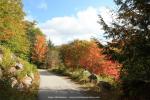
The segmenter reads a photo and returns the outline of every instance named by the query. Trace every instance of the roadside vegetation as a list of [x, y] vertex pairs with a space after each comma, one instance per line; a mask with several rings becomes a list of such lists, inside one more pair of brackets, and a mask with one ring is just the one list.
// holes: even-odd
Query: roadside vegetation
[[25, 14], [23, 10], [22, 0], [0, 0], [0, 100], [37, 100], [37, 96], [39, 84], [39, 75], [36, 64], [32, 64], [35, 62], [31, 59], [34, 52], [33, 47], [36, 43], [37, 36], [44, 36], [40, 29], [35, 27], [35, 22], [31, 22], [24, 20]]

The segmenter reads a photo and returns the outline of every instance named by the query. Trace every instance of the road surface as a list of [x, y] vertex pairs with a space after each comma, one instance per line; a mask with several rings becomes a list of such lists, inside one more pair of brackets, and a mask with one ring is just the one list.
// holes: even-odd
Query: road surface
[[92, 96], [87, 96], [87, 95], [84, 90], [80, 88], [80, 85], [76, 84], [77, 83], [71, 81], [71, 80], [66, 78], [66, 77], [56, 75], [45, 70], [39, 70], [40, 76], [40, 84], [38, 96], [38, 100], [98, 100], [101, 98], [97, 97], [93, 98]]

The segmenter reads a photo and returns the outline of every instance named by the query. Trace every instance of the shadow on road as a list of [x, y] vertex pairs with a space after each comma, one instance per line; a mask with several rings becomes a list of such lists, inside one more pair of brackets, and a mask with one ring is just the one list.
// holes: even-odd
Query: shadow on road
[[38, 98], [40, 99], [38, 100], [100, 100], [100, 97], [96, 96], [88, 96], [85, 91], [81, 91], [68, 89], [62, 90], [63, 89], [59, 90], [45, 89], [43, 89], [39, 91], [39, 95], [40, 94]]

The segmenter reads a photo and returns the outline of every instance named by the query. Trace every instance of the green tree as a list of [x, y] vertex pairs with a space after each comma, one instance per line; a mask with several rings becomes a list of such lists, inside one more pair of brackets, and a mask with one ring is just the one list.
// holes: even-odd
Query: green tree
[[27, 59], [29, 51], [29, 42], [27, 38], [27, 34], [25, 32], [25, 25], [23, 20], [24, 18], [25, 12], [24, 14], [23, 9], [22, 0], [0, 0], [0, 40], [1, 44], [6, 46], [8, 47], [15, 53], [19, 56], [25, 59]]
[[29, 45], [29, 49], [28, 47], [29, 51], [28, 53], [29, 57], [28, 55], [30, 62], [32, 59], [31, 60], [32, 54], [32, 52], [34, 48], [33, 48], [36, 41], [34, 40], [36, 40], [36, 36], [39, 35], [43, 35], [42, 31], [38, 28], [36, 27], [34, 26], [36, 26], [36, 22], [34, 20], [33, 22], [25, 21], [25, 31], [27, 35], [28, 40], [29, 42], [28, 41]]
[[50, 49], [54, 49], [55, 48], [54, 45], [50, 39], [48, 41], [48, 48]]
[[24, 15], [25, 15], [22, 9], [22, 1], [20, 0], [0, 0], [0, 31], [1, 29], [0, 34], [0, 38], [1, 42], [3, 40], [7, 40], [11, 38], [15, 33], [19, 33], [20, 31], [23, 27], [23, 25], [22, 20], [24, 19]]

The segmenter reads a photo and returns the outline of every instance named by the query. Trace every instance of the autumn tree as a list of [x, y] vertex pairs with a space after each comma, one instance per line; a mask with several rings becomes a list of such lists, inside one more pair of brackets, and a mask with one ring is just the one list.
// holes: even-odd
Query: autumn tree
[[32, 60], [35, 64], [39, 65], [39, 66], [44, 64], [46, 59], [47, 50], [47, 46], [45, 36], [41, 35], [37, 35], [36, 38], [32, 53]]
[[79, 41], [81, 40], [76, 40], [68, 44], [62, 46], [60, 50], [61, 57], [65, 65], [69, 67], [74, 69], [75, 68], [80, 67], [80, 63], [78, 62], [80, 62], [80, 58], [85, 54], [85, 50], [88, 46], [87, 47], [88, 42], [83, 40]]
[[84, 67], [86, 69], [87, 69], [92, 73], [94, 73], [99, 74], [102, 69], [101, 68], [101, 62], [104, 60], [103, 57], [100, 57], [104, 55], [101, 54], [101, 50], [103, 49], [98, 48], [98, 46], [93, 42], [89, 42], [85, 51], [84, 50], [84, 54], [80, 59], [80, 65]]
[[[110, 60], [108, 56], [103, 53], [104, 52], [102, 46], [101, 47], [98, 43], [97, 45], [97, 41], [92, 41], [91, 43], [90, 41], [87, 49], [84, 53], [85, 54], [81, 57], [80, 61], [80, 65], [84, 67], [84, 68], [89, 70], [92, 74], [93, 73], [100, 75], [104, 75], [109, 76], [117, 80], [120, 78], [120, 70], [121, 66], [118, 62], [114, 60]], [[100, 47], [102, 48], [99, 48]]]
[[116, 79], [118, 79], [120, 74], [119, 75], [120, 71], [119, 68], [116, 67], [120, 64], [114, 61], [110, 61], [107, 56], [103, 54], [103, 48], [98, 48], [101, 46], [96, 43], [98, 42], [93, 40], [91, 41], [80, 40], [76, 40], [72, 42], [66, 45], [63, 45], [60, 50], [61, 57], [63, 60], [64, 64], [68, 67], [73, 69], [82, 68], [87, 70], [93, 73], [100, 75], [105, 75], [110, 76]]

